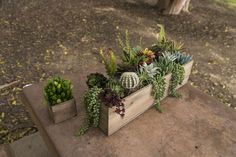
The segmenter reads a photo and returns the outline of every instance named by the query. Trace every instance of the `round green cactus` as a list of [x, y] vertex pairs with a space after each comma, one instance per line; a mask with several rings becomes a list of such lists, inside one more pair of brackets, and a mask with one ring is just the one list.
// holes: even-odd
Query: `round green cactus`
[[120, 81], [122, 86], [127, 89], [132, 89], [138, 86], [139, 82], [139, 78], [137, 74], [134, 72], [124, 72], [121, 76]]

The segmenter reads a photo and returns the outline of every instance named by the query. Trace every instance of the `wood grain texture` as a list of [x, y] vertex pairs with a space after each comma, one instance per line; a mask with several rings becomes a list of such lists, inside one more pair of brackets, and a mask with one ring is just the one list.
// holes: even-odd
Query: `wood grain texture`
[[[126, 116], [122, 117], [120, 115], [115, 112], [115, 107], [111, 108], [109, 108], [103, 105], [101, 110], [100, 119], [100, 124], [99, 126], [102, 131], [109, 136], [110, 135], [114, 133], [140, 115], [154, 105], [154, 99], [152, 96], [152, 85], [149, 85], [145, 87], [126, 97], [122, 100], [124, 102], [125, 108], [125, 115]], [[179, 88], [181, 87], [188, 82], [189, 77], [193, 63], [193, 61], [191, 61], [184, 65], [183, 65], [185, 72], [185, 77], [182, 84], [176, 87]], [[162, 99], [163, 99], [168, 96], [168, 94], [171, 78], [171, 74], [169, 74], [165, 76], [165, 80], [166, 84], [165, 91], [164, 95]]]
[[185, 76], [183, 81], [181, 85], [177, 86], [177, 89], [181, 87], [187, 83], [190, 75], [191, 73], [191, 71], [193, 64], [194, 61], [193, 60], [189, 62], [184, 65], [183, 65], [185, 72], [184, 76], [185, 74]]
[[55, 123], [59, 123], [71, 118], [77, 115], [76, 106], [75, 101], [76, 100], [72, 99], [67, 101], [56, 105], [48, 107], [49, 111], [49, 114], [52, 119], [54, 122]]

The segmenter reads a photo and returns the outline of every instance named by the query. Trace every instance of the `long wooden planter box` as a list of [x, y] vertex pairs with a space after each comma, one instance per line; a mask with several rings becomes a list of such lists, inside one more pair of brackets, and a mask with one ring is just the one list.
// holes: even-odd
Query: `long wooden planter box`
[[[118, 114], [115, 111], [115, 107], [111, 108], [107, 107], [103, 104], [101, 108], [100, 120], [100, 124], [99, 126], [102, 131], [109, 136], [117, 131], [122, 127], [133, 120], [154, 105], [154, 100], [151, 94], [152, 92], [152, 85], [149, 85], [124, 98], [123, 100], [125, 107], [125, 115], [123, 118]], [[177, 87], [178, 89], [182, 86], [187, 83], [190, 75], [193, 63], [193, 61], [191, 61], [182, 66], [185, 68], [185, 77], [182, 84]], [[168, 96], [168, 92], [171, 79], [171, 74], [169, 74], [165, 76], [166, 87], [165, 92], [163, 99]]]

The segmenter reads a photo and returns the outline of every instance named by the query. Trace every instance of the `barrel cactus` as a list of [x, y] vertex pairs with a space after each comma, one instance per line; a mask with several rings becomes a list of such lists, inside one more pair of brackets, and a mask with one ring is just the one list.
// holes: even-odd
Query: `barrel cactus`
[[139, 78], [137, 74], [134, 72], [124, 72], [121, 76], [120, 81], [122, 86], [127, 89], [132, 89], [138, 86], [139, 82]]

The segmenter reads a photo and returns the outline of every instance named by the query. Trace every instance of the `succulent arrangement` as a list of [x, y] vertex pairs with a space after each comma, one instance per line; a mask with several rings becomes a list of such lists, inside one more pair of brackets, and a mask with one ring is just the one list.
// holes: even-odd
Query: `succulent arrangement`
[[99, 115], [101, 104], [111, 108], [115, 107], [115, 112], [124, 118], [125, 114], [125, 107], [123, 101], [124, 98], [132, 93], [149, 84], [152, 84], [152, 95], [155, 100], [155, 106], [158, 111], [162, 112], [160, 102], [165, 92], [166, 87], [165, 76], [171, 72], [171, 80], [169, 92], [172, 96], [178, 97], [179, 95], [176, 90], [177, 86], [183, 82], [185, 72], [182, 65], [192, 61], [192, 56], [182, 53], [182, 44], [178, 44], [175, 42], [166, 38], [164, 28], [162, 25], [157, 25], [161, 28], [156, 43], [148, 48], [141, 48], [141, 39], [139, 44], [135, 46], [131, 46], [128, 30], [126, 33], [123, 41], [120, 35], [118, 37], [118, 44], [122, 52], [121, 63], [117, 64], [117, 58], [114, 52], [110, 49], [105, 50], [101, 49], [99, 53], [101, 60], [105, 67], [106, 71], [106, 75], [95, 73], [89, 75], [86, 82], [89, 88], [84, 97], [84, 102], [88, 117], [84, 126], [80, 131], [80, 135], [85, 133], [89, 127], [98, 126], [99, 122]]
[[53, 106], [58, 104], [69, 100], [73, 98], [72, 91], [72, 85], [70, 81], [59, 77], [53, 77], [53, 78], [49, 80], [47, 84], [44, 88], [44, 94], [45, 98], [47, 101], [49, 106]]

